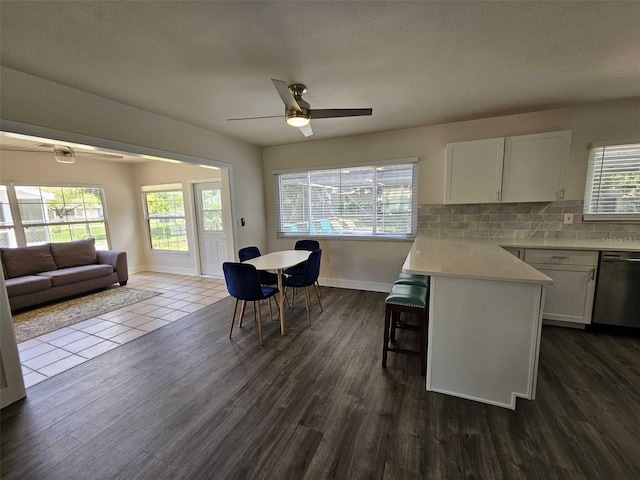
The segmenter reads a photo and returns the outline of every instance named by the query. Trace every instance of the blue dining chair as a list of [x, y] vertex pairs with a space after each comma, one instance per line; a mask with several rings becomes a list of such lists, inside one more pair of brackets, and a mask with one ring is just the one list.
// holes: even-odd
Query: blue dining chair
[[[314, 251], [320, 249], [320, 245], [317, 240], [309, 239], [303, 239], [296, 242], [294, 248], [296, 250], [301, 250]], [[306, 261], [299, 264], [284, 270], [285, 275], [303, 275], [305, 271], [306, 265]], [[322, 297], [322, 293], [318, 281], [316, 281], [314, 285], [314, 289], [316, 290], [316, 295]]]
[[[254, 246], [251, 246], [242, 248], [238, 252], [238, 256], [241, 263], [247, 260], [261, 256], [261, 253], [258, 247]], [[258, 271], [262, 285], [272, 286], [277, 284], [277, 274], [271, 272], [263, 271]]]
[[[223, 270], [228, 291], [236, 300], [234, 307], [229, 337], [231, 337], [237, 309], [238, 301], [242, 299], [242, 304], [238, 326], [242, 328], [242, 321], [247, 301], [254, 301], [254, 311], [257, 311], [257, 321], [259, 329], [260, 344], [263, 345], [263, 333], [260, 300], [268, 299], [278, 293], [277, 288], [262, 285], [257, 270], [253, 265], [233, 262], [223, 262]], [[269, 302], [270, 314], [272, 317], [271, 305]]]
[[[314, 285], [318, 280], [320, 268], [322, 251], [321, 249], [317, 249], [310, 254], [306, 262], [304, 272], [301, 274], [288, 276], [283, 279], [283, 287], [300, 288], [305, 288], [305, 300], [308, 322], [311, 323], [310, 316], [310, 300], [309, 287]], [[321, 303], [320, 296], [316, 290], [314, 290], [320, 307], [320, 310], [323, 311]]]

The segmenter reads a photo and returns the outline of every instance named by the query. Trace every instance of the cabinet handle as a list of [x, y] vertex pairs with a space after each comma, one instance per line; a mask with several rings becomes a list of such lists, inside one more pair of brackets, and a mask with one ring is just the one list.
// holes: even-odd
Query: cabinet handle
[[591, 281], [595, 280], [596, 267], [595, 269], [595, 267], [591, 269], [590, 274], [590, 279]]
[[569, 256], [565, 256], [555, 255], [550, 258], [560, 260], [569, 258]]
[[565, 189], [563, 188], [558, 191], [557, 192], [557, 199], [559, 200], [563, 200], [565, 195]]

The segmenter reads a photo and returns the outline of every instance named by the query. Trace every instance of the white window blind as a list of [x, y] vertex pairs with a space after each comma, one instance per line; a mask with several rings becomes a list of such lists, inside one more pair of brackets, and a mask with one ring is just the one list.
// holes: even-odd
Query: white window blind
[[403, 163], [398, 164], [367, 166], [296, 172], [275, 173], [276, 188], [277, 227], [278, 235], [287, 236], [315, 235], [407, 238], [415, 236], [417, 221], [417, 163]]
[[640, 220], [640, 142], [614, 145], [593, 145], [590, 151], [589, 164], [585, 191], [584, 220], [603, 220], [628, 221]]

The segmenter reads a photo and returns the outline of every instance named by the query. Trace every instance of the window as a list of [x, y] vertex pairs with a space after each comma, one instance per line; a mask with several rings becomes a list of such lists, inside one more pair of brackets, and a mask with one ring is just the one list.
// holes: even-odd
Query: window
[[105, 212], [102, 188], [92, 187], [66, 186], [51, 187], [47, 186], [36, 186], [2, 185], [0, 189], [0, 246], [5, 247], [27, 246], [47, 243], [66, 242], [88, 238], [95, 238], [97, 249], [109, 249]]
[[188, 247], [184, 201], [182, 187], [178, 185], [143, 187], [143, 192], [147, 224], [150, 240], [151, 249], [178, 252], [188, 252]]
[[74, 187], [16, 186], [15, 189], [21, 221], [27, 245], [35, 245], [48, 242], [65, 242], [89, 238], [95, 238], [97, 248], [108, 249], [106, 226], [104, 215], [103, 196], [101, 188]]
[[0, 247], [18, 247], [15, 231], [15, 229], [9, 196], [8, 189], [6, 185], [0, 185]]
[[636, 221], [640, 220], [640, 143], [627, 143], [625, 144], [594, 144], [590, 150], [589, 163], [585, 192], [584, 215], [585, 220], [593, 220]]
[[277, 229], [279, 235], [315, 235], [405, 238], [415, 237], [417, 221], [417, 159], [400, 163], [298, 172], [275, 172], [276, 187]]

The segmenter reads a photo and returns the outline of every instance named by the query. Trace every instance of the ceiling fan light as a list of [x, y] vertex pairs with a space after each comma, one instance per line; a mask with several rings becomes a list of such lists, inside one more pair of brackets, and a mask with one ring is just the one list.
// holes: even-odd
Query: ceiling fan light
[[302, 112], [288, 112], [286, 116], [286, 121], [288, 125], [295, 127], [302, 127], [307, 126], [310, 122], [310, 117]]
[[75, 162], [75, 157], [73, 149], [71, 147], [61, 146], [56, 145], [54, 148], [54, 153], [56, 161], [59, 163], [71, 164]]

